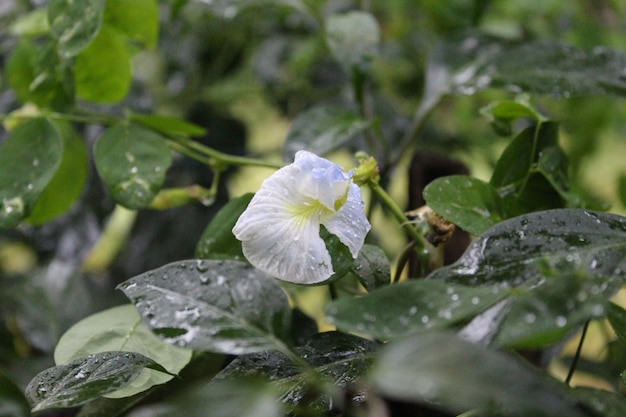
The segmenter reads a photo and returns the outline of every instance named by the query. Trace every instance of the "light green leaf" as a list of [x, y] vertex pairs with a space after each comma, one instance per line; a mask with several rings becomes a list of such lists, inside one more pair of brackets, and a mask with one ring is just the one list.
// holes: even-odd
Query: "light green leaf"
[[520, 118], [529, 118], [537, 123], [541, 123], [548, 120], [532, 106], [528, 103], [524, 101], [512, 101], [504, 100], [494, 102], [481, 109], [480, 113], [488, 119], [498, 134], [506, 136], [510, 135], [512, 129], [511, 125]]
[[143, 369], [147, 367], [165, 372], [163, 368], [151, 359], [137, 353], [125, 352], [103, 352], [74, 360], [69, 363], [44, 370], [33, 378], [26, 388], [26, 395], [33, 408], [33, 412], [54, 408], [63, 408], [77, 406], [124, 387], [137, 377]]
[[307, 150], [318, 155], [323, 155], [339, 147], [369, 127], [370, 123], [348, 109], [335, 106], [318, 106], [307, 110], [299, 114], [293, 122], [288, 132], [285, 143], [283, 157], [284, 161], [293, 161], [295, 153], [300, 150]]
[[479, 235], [492, 226], [502, 221], [507, 217], [504, 212], [504, 204], [499, 194], [493, 186], [478, 179], [465, 176], [449, 176], [433, 180], [424, 190], [424, 197], [428, 206], [447, 220], [459, 226], [466, 231], [475, 235]]
[[131, 82], [131, 73], [130, 54], [124, 41], [117, 35], [113, 29], [104, 26], [93, 40], [76, 58], [75, 68], [76, 90], [77, 96], [85, 100], [101, 103], [114, 103], [123, 99], [129, 90]]
[[55, 127], [48, 121], [44, 119], [32, 119], [18, 125], [0, 147], [0, 227], [10, 228], [17, 226], [22, 219], [30, 213], [38, 197], [49, 183], [60, 165], [63, 153], [63, 141]]
[[104, 24], [117, 30], [129, 38], [140, 43], [147, 48], [154, 48], [158, 39], [159, 21], [159, 14], [158, 5], [155, 0], [106, 0], [106, 5], [104, 10], [103, 19]]
[[68, 123], [58, 123], [54, 124], [59, 130], [63, 138], [64, 148], [62, 160], [55, 174], [39, 197], [26, 221], [31, 224], [38, 225], [45, 223], [66, 212], [78, 198], [83, 190], [87, 177], [88, 162], [86, 149], [81, 138]]
[[196, 257], [203, 259], [217, 259], [222, 258], [245, 259], [241, 246], [241, 242], [234, 237], [232, 230], [239, 217], [247, 207], [253, 196], [251, 192], [240, 197], [232, 199], [219, 211], [211, 221], [203, 233], [196, 247]]
[[[165, 344], [144, 325], [134, 306], [129, 304], [112, 308], [92, 315], [80, 321], [67, 330], [60, 339], [55, 349], [54, 356], [56, 365], [60, 365], [91, 354], [109, 351], [122, 351], [139, 353], [157, 362], [171, 373], [178, 374], [190, 360], [192, 355], [191, 350]], [[150, 369], [144, 369], [140, 375], [127, 386], [120, 390], [105, 394], [109, 398], [120, 398], [130, 396], [146, 390], [155, 385], [162, 384], [172, 379], [172, 375]]]
[[561, 417], [586, 417], [587, 414], [577, 409], [563, 386], [510, 355], [471, 344], [452, 335], [429, 332], [389, 344], [382, 353], [372, 373], [373, 385], [386, 396], [401, 400], [436, 405], [456, 415], [471, 410], [481, 415], [540, 416]]
[[116, 201], [127, 208], [136, 209], [148, 206], [161, 188], [167, 170], [171, 164], [171, 154], [163, 137], [155, 132], [133, 124], [118, 124], [106, 130], [98, 139], [94, 147], [94, 154], [95, 164], [99, 174], [113, 197]]
[[202, 136], [207, 133], [206, 129], [197, 125], [175, 117], [153, 114], [143, 114], [131, 113], [130, 120], [142, 124], [147, 127], [168, 136], [176, 136], [180, 135], [185, 136]]
[[19, 16], [17, 16], [10, 26], [9, 31], [16, 36], [40, 36], [50, 32], [46, 8], [38, 8]]
[[435, 328], [444, 328], [468, 319], [485, 310], [507, 295], [507, 291], [488, 287], [468, 287], [461, 285], [451, 285], [439, 282], [423, 280], [412, 280], [382, 288], [357, 298], [343, 298], [331, 304], [326, 310], [326, 318], [329, 323], [346, 332], [355, 332], [381, 338], [397, 338]]
[[290, 323], [290, 308], [285, 294], [273, 278], [241, 261], [214, 261], [190, 260], [172, 263], [125, 281], [119, 287], [134, 304], [151, 330], [167, 342], [200, 350], [231, 354], [242, 354], [274, 349], [284, 350]]
[[360, 11], [352, 11], [345, 14], [335, 15], [330, 16], [326, 22], [326, 41], [331, 52], [336, 59], [348, 74], [352, 75], [354, 73], [363, 74], [368, 73], [372, 62], [379, 52], [380, 40], [380, 30], [377, 22], [373, 16], [369, 13]]
[[58, 41], [57, 48], [60, 55], [66, 58], [73, 57], [79, 53], [89, 45], [96, 36], [100, 28], [102, 20], [102, 15], [105, 4], [105, 0], [83, 0], [79, 1], [69, 0], [50, 0], [48, 3], [48, 19], [51, 33]]

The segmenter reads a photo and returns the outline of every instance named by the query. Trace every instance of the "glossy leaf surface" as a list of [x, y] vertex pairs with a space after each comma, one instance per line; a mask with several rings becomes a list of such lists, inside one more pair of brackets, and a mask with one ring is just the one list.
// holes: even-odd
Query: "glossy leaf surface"
[[365, 244], [362, 248], [357, 258], [352, 265], [351, 271], [358, 279], [360, 283], [364, 286], [367, 291], [371, 291], [389, 284], [390, 280], [390, 262], [383, 250], [377, 246]]
[[190, 260], [173, 263], [143, 274], [122, 283], [119, 287], [134, 304], [151, 330], [169, 343], [201, 350], [233, 354], [241, 354], [283, 348], [290, 322], [290, 308], [285, 294], [272, 277], [239, 261], [214, 261]]
[[412, 280], [385, 287], [358, 298], [343, 298], [330, 305], [326, 310], [326, 318], [328, 322], [335, 325], [341, 330], [360, 333], [382, 338], [396, 338], [436, 328], [444, 328], [477, 315], [507, 295], [506, 290], [499, 291], [495, 288], [483, 287], [472, 288], [460, 285], [450, 285], [436, 281]]
[[561, 385], [505, 353], [490, 350], [464, 341], [452, 335], [429, 332], [392, 343], [383, 351], [372, 373], [373, 384], [384, 394], [395, 399], [432, 404], [457, 414], [476, 409], [486, 415], [544, 416], [561, 417], [583, 417], [589, 415], [573, 407], [574, 403]]
[[489, 228], [505, 219], [504, 204], [496, 189], [490, 184], [475, 178], [464, 176], [451, 176], [435, 179], [424, 190], [424, 197], [428, 206], [447, 220], [457, 225], [468, 232], [478, 236]]
[[52, 408], [60, 408], [77, 406], [106, 394], [122, 388], [129, 384], [146, 367], [163, 370], [156, 362], [138, 353], [124, 352], [103, 352], [74, 360], [67, 364], [56, 366], [43, 371], [33, 378], [26, 389], [26, 394], [32, 406], [34, 412]]
[[323, 155], [338, 148], [356, 135], [370, 126], [368, 122], [350, 110], [341, 107], [331, 106], [320, 106], [309, 109], [297, 115], [290, 128], [285, 143], [283, 157], [284, 161], [293, 161], [295, 153], [300, 150], [307, 150], [318, 155]]
[[84, 0], [80, 1], [64, 0], [51, 0], [48, 4], [48, 18], [52, 35], [58, 40], [57, 48], [60, 55], [67, 58], [75, 56], [79, 53], [94, 39], [100, 28], [102, 20], [102, 14], [105, 4], [105, 0]]
[[[170, 345], [164, 343], [143, 324], [139, 315], [132, 304], [112, 308], [92, 315], [75, 324], [63, 334], [55, 349], [54, 355], [56, 364], [63, 364], [88, 355], [108, 351], [121, 351], [138, 353], [154, 360], [170, 372], [176, 374], [191, 360], [192, 351]], [[106, 396], [110, 398], [120, 398], [130, 396], [146, 390], [155, 385], [162, 384], [172, 379], [172, 375], [146, 368], [142, 373], [127, 386]]]
[[22, 218], [29, 214], [35, 204], [38, 197], [50, 182], [61, 163], [63, 152], [63, 141], [57, 129], [48, 121], [44, 119], [33, 119], [20, 124], [12, 131], [7, 139], [0, 146], [0, 227], [10, 228], [18, 225]]
[[163, 137], [152, 131], [134, 124], [119, 124], [108, 129], [99, 137], [94, 147], [94, 155], [96, 167], [100, 176], [115, 200], [127, 208], [136, 209], [145, 207], [151, 202], [160, 189], [165, 177], [165, 174], [171, 163], [171, 155]]
[[[296, 348], [297, 354], [305, 360], [333, 386], [339, 388], [344, 388], [350, 385], [366, 374], [370, 368], [374, 358], [373, 353], [379, 348], [376, 343], [358, 337], [337, 332], [317, 333], [306, 346]], [[283, 355], [277, 352], [263, 352], [255, 354], [241, 356], [237, 358], [216, 376], [216, 380], [255, 376], [262, 376], [269, 379], [276, 388], [279, 399], [283, 402], [293, 405], [298, 405], [305, 401], [311, 401], [306, 405], [317, 411], [328, 411], [332, 403], [328, 393], [309, 393], [310, 386], [307, 382], [307, 374]]]

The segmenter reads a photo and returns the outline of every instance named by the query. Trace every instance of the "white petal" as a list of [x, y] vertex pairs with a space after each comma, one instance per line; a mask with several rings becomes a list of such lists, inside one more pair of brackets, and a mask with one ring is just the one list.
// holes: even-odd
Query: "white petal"
[[322, 223], [328, 230], [331, 233], [338, 237], [341, 242], [349, 248], [353, 257], [356, 258], [364, 243], [365, 238], [371, 227], [365, 214], [364, 209], [364, 205], [359, 187], [355, 184], [350, 184], [347, 200], [336, 213], [328, 218], [323, 220]]
[[298, 179], [298, 189], [299, 193], [311, 199], [319, 202], [332, 211], [335, 211], [335, 202], [345, 197], [348, 187], [350, 183], [351, 173], [345, 173], [340, 166], [328, 160], [307, 151], [297, 151], [293, 165], [299, 172]]

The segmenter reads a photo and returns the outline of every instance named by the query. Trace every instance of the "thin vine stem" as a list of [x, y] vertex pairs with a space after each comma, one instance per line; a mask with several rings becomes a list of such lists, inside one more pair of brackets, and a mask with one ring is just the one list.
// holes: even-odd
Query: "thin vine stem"
[[583, 326], [578, 346], [573, 359], [569, 370], [565, 380], [565, 383], [568, 387], [575, 372], [581, 355], [582, 349], [583, 344], [587, 333], [590, 322], [588, 319]]

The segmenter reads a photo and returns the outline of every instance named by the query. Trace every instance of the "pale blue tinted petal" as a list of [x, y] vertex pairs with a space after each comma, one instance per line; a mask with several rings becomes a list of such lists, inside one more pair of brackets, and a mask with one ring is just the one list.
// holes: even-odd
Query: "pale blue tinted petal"
[[349, 248], [353, 257], [356, 258], [364, 243], [365, 238], [371, 227], [365, 214], [364, 209], [364, 205], [359, 187], [354, 184], [350, 184], [347, 200], [335, 214], [324, 219], [322, 223], [327, 229], [331, 233], [338, 237], [341, 242]]
[[300, 171], [297, 177], [297, 181], [299, 193], [304, 196], [319, 202], [332, 211], [335, 211], [335, 202], [343, 198], [346, 194], [347, 190], [352, 174], [343, 172], [342, 168], [338, 165], [328, 160], [307, 151], [298, 151], [295, 156], [294, 167]]

